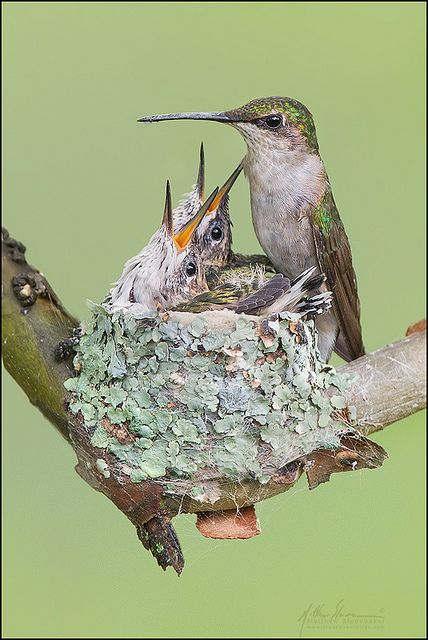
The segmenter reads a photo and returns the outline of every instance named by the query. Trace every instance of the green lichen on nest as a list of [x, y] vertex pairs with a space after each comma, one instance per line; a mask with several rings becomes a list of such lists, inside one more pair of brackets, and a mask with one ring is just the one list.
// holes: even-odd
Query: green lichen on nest
[[[210, 321], [213, 312], [195, 315], [190, 323], [178, 321], [179, 316], [142, 318], [128, 311], [111, 314], [101, 305], [92, 305], [92, 317], [78, 346], [74, 362], [78, 375], [67, 380], [65, 385], [71, 396], [69, 410], [82, 415], [84, 425], [97, 452], [97, 469], [106, 477], [110, 476], [109, 464], [103, 457], [103, 451], [113, 455], [122, 473], [129, 475], [133, 482], [163, 478], [167, 481], [200, 477], [204, 471], [235, 481], [251, 478], [267, 483], [281, 466], [319, 447], [336, 447], [342, 424], [330, 416], [346, 406], [340, 390], [344, 383], [333, 368], [324, 364], [317, 358], [316, 339], [312, 321], [302, 322], [291, 315], [269, 320], [252, 319], [227, 312], [230, 330]], [[338, 392], [329, 399], [324, 391], [333, 384]]]

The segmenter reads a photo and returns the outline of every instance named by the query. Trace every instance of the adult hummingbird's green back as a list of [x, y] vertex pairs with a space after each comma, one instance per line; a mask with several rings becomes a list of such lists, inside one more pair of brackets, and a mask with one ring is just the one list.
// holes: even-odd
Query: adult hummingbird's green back
[[224, 112], [171, 114], [141, 118], [146, 122], [177, 119], [212, 120], [231, 125], [241, 133], [247, 144], [247, 154], [242, 163], [250, 184], [252, 216], [256, 234], [262, 247], [277, 270], [292, 279], [315, 264], [328, 277], [324, 287], [333, 291], [333, 308], [316, 319], [319, 335], [320, 355], [327, 361], [333, 349], [348, 361], [364, 354], [360, 320], [360, 307], [349, 242], [334, 201], [328, 177], [320, 157], [313, 118], [307, 108], [296, 100], [280, 97], [270, 97], [254, 100], [240, 108]]

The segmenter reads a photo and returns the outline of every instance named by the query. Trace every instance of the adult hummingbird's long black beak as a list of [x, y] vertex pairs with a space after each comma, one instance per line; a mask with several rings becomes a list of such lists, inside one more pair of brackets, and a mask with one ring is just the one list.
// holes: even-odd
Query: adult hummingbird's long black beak
[[174, 242], [178, 251], [184, 250], [188, 245], [192, 239], [196, 230], [209, 210], [218, 192], [218, 186], [210, 195], [192, 219], [188, 221], [178, 233], [173, 235]]
[[152, 123], [169, 120], [204, 120], [230, 123], [234, 121], [231, 117], [224, 112], [190, 112], [186, 113], [166, 114], [147, 116], [138, 119], [138, 122]]

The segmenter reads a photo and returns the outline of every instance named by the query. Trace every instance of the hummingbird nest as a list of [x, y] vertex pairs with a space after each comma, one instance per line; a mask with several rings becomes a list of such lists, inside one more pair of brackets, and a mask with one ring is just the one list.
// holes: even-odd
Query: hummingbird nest
[[189, 512], [241, 507], [283, 490], [284, 475], [291, 474], [295, 481], [300, 473], [294, 463], [315, 450], [338, 449], [342, 435], [351, 431], [352, 409], [347, 407], [341, 392], [346, 381], [319, 359], [313, 320], [302, 321], [298, 315], [284, 314], [264, 319], [236, 314], [231, 311], [212, 311], [198, 314], [173, 312], [151, 317], [140, 317], [129, 310], [110, 313], [103, 305], [92, 305], [92, 316], [76, 349], [74, 366], [78, 374], [65, 382], [69, 395], [69, 410], [79, 415], [87, 449], [93, 453], [84, 460], [96, 460], [95, 472], [103, 483], [111, 477], [128, 486], [154, 482], [161, 487], [162, 505]]

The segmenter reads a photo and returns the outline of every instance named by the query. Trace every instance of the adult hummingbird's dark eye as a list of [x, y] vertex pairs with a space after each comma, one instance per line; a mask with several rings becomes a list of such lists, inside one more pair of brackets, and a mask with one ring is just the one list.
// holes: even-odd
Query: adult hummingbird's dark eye
[[196, 274], [197, 268], [194, 262], [189, 262], [186, 267], [186, 273], [188, 276], [192, 276]]
[[282, 120], [281, 116], [277, 115], [271, 115], [267, 117], [266, 117], [265, 121], [267, 126], [271, 129], [275, 129], [281, 126], [282, 124]]
[[211, 231], [211, 235], [212, 239], [218, 241], [222, 239], [223, 233], [221, 228], [217, 226], [215, 226]]

